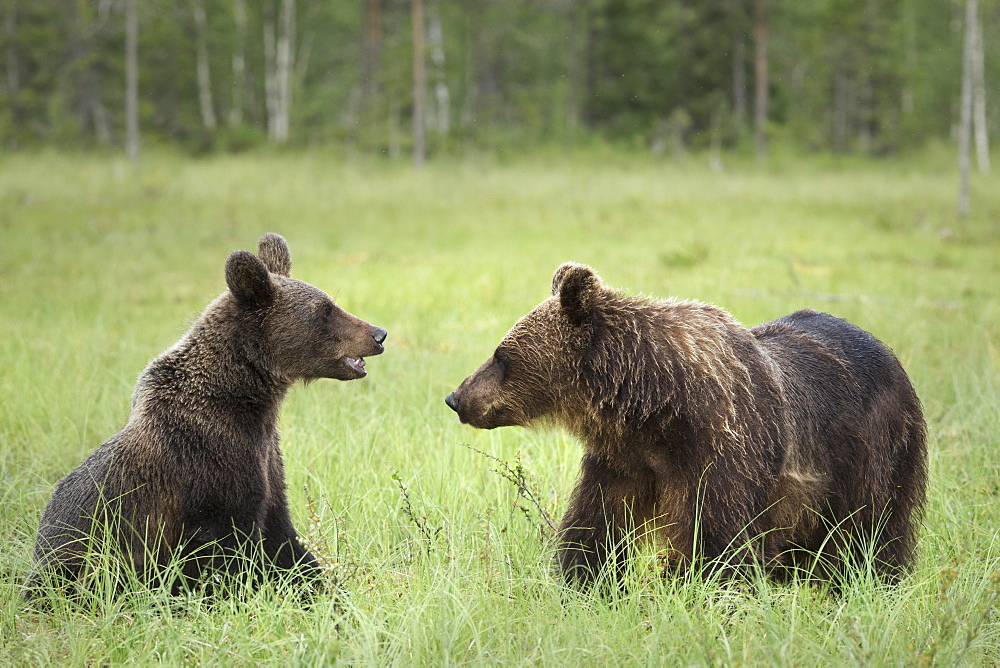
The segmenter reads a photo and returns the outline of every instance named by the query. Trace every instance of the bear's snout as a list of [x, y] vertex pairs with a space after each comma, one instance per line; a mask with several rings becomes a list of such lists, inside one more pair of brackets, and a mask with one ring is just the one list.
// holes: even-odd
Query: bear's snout
[[385, 340], [387, 336], [387, 332], [385, 329], [378, 327], [374, 327], [372, 331], [372, 337], [375, 342], [380, 348], [379, 352], [382, 352], [382, 345]]
[[459, 409], [459, 401], [454, 392], [447, 394], [445, 399], [445, 403], [454, 411], [457, 413]]

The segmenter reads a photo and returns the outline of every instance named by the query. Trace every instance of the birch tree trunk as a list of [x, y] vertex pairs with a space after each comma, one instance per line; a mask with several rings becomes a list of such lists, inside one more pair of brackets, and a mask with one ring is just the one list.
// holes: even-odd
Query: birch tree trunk
[[732, 83], [732, 96], [733, 112], [740, 126], [744, 126], [747, 116], [746, 71], [746, 41], [744, 32], [739, 28], [733, 34], [733, 60]]
[[242, 124], [243, 120], [246, 61], [245, 57], [248, 27], [246, 0], [234, 0], [233, 8], [236, 33], [235, 38], [234, 50], [232, 56], [232, 97], [229, 118], [230, 125], [235, 126]]
[[351, 139], [355, 146], [365, 143], [375, 134], [382, 135], [379, 122], [374, 121], [379, 115], [375, 113], [378, 90], [378, 76], [382, 50], [383, 36], [383, 24], [381, 0], [364, 0], [362, 9], [358, 64], [358, 83], [352, 91], [345, 111], [345, 122], [351, 130]]
[[[832, 148], [835, 153], [846, 153], [849, 128], [849, 101], [851, 94], [851, 90], [848, 73], [846, 71], [846, 65], [841, 61], [835, 66], [834, 73], [832, 111]], [[838, 47], [837, 52], [843, 52]]]
[[196, 56], [196, 68], [199, 93], [199, 104], [203, 125], [208, 131], [214, 131], [217, 127], [217, 121], [214, 106], [211, 83], [211, 79], [207, 41], [207, 19], [203, 0], [192, 0], [192, 12], [195, 28]]
[[125, 105], [126, 127], [126, 153], [129, 159], [134, 161], [138, 159], [139, 149], [138, 92], [138, 23], [137, 0], [125, 0], [125, 34], [126, 78]]
[[108, 115], [105, 107], [101, 101], [99, 96], [95, 95], [91, 100], [90, 109], [95, 134], [100, 144], [107, 145], [111, 143], [111, 131], [108, 119]]
[[980, 173], [990, 173], [990, 162], [986, 115], [986, 96], [984, 62], [984, 43], [982, 26], [977, 13], [972, 17], [973, 21], [972, 33], [973, 39], [971, 58], [972, 94], [972, 119], [978, 166]]
[[276, 45], [275, 82], [276, 105], [275, 110], [274, 134], [273, 138], [281, 144], [289, 139], [290, 123], [290, 112], [292, 99], [292, 76], [295, 35], [295, 0], [283, 0]]
[[908, 115], [914, 112], [914, 98], [913, 81], [917, 75], [918, 63], [917, 36], [917, 25], [914, 6], [908, 2], [902, 5], [903, 14], [902, 19], [904, 35], [904, 82], [901, 93], [901, 109], [904, 115]]
[[958, 213], [962, 218], [969, 214], [969, 187], [970, 147], [972, 116], [973, 55], [978, 7], [978, 0], [967, 0], [963, 58], [960, 116], [959, 137], [959, 180]]
[[569, 20], [569, 38], [568, 42], [569, 60], [567, 74], [567, 86], [566, 119], [567, 135], [571, 143], [575, 144], [582, 115], [582, 104], [584, 79], [586, 70], [585, 37], [585, 28], [587, 24], [587, 18], [590, 11], [589, 2], [570, 5], [568, 10]]
[[747, 95], [746, 56], [746, 25], [744, 19], [746, 9], [745, 0], [730, 0], [731, 10], [737, 21], [732, 33], [732, 98], [731, 102], [733, 114], [737, 122], [737, 126], [741, 132], [745, 129], [748, 113]]
[[755, 0], [755, 76], [756, 80], [754, 121], [755, 125], [755, 147], [758, 158], [766, 157], [767, 145], [766, 127], [768, 118], [769, 73], [768, 58], [768, 27], [766, 11], [766, 0]]
[[863, 154], [871, 154], [873, 147], [873, 138], [872, 126], [874, 114], [874, 90], [870, 73], [863, 68], [860, 75], [858, 108], [858, 136], [860, 149]]
[[[296, 19], [292, 22], [293, 40], [291, 54], [292, 58], [291, 69], [292, 90], [295, 86], [295, 82], [303, 82], [306, 78], [315, 41], [316, 33], [321, 31], [307, 29], [300, 34], [297, 29], [298, 23], [302, 22], [307, 27], [313, 25], [313, 18], [317, 16], [317, 6], [321, 0], [309, 0], [303, 12], [300, 4], [295, 10]], [[289, 102], [291, 107], [292, 96], [290, 93]]]
[[359, 78], [360, 98], [359, 102], [360, 116], [368, 107], [377, 90], [376, 77], [382, 45], [382, 29], [381, 6], [380, 0], [365, 0], [362, 22], [362, 32], [359, 59]]
[[268, 0], [264, 2], [262, 21], [263, 34], [264, 76], [265, 106], [267, 117], [267, 131], [270, 138], [275, 140], [276, 132], [276, 118], [278, 114], [278, 101], [276, 67], [276, 39], [275, 34], [276, 28], [274, 6], [273, 2]]
[[412, 0], [413, 59], [413, 151], [414, 163], [418, 166], [422, 166], [426, 158], [425, 133], [425, 98], [426, 80], [424, 46], [424, 38], [425, 34], [423, 4], [422, 0]]
[[434, 123], [437, 133], [443, 136], [447, 135], [450, 129], [450, 93], [447, 81], [445, 66], [445, 54], [443, 44], [443, 30], [440, 12], [440, 0], [432, 0], [428, 8], [428, 35], [430, 46], [430, 53], [433, 72], [435, 99], [435, 114]]

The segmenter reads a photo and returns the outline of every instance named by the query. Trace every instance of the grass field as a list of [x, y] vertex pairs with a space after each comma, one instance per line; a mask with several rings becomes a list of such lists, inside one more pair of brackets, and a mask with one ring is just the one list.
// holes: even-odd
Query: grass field
[[[957, 186], [951, 153], [893, 162], [774, 161], [766, 168], [735, 162], [718, 174], [693, 157], [681, 164], [612, 155], [434, 164], [423, 169], [316, 154], [230, 157], [194, 161], [170, 155], [149, 156], [135, 167], [115, 158], [49, 154], [0, 158], [0, 582], [0, 664], [98, 665], [128, 663], [268, 665], [517, 663], [551, 665], [979, 665], [1000, 663], [1000, 188], [1000, 175], [973, 180], [973, 216], [960, 222], [953, 213]], [[564, 432], [516, 430], [476, 431], [460, 425], [442, 398], [489, 355], [509, 325], [547, 295], [552, 271], [566, 259], [592, 264], [609, 284], [630, 292], [711, 301], [752, 325], [806, 306], [833, 312], [871, 331], [896, 351], [912, 377], [929, 419], [931, 480], [917, 570], [898, 590], [886, 592], [862, 581], [837, 599], [804, 584], [743, 589], [660, 577], [654, 547], [642, 554], [627, 592], [616, 602], [567, 592], [554, 576], [543, 510], [558, 518], [573, 482], [581, 448]], [[290, 501], [297, 527], [347, 592], [304, 607], [271, 587], [248, 593], [243, 599], [174, 601], [159, 591], [42, 611], [25, 608], [19, 596], [37, 522], [55, 482], [125, 423], [134, 380], [148, 360], [176, 341], [203, 307], [224, 288], [223, 263], [230, 249], [251, 248], [267, 230], [284, 234], [292, 248], [293, 275], [329, 291], [345, 308], [389, 331], [385, 356], [369, 359], [369, 378], [356, 382], [321, 381], [292, 389], [281, 418]], [[503, 466], [539, 497], [537, 505], [520, 497]]]

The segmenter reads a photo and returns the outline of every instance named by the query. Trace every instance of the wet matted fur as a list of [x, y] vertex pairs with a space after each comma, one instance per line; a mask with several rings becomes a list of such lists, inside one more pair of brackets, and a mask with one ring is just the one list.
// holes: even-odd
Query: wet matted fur
[[484, 429], [550, 420], [574, 432], [585, 444], [580, 476], [561, 524], [559, 561], [567, 581], [588, 586], [601, 572], [620, 577], [636, 534], [659, 535], [679, 568], [699, 567], [738, 577], [753, 563], [780, 577], [796, 570], [811, 577], [836, 581], [867, 563], [887, 582], [896, 582], [913, 564], [917, 523], [926, 495], [926, 429], [919, 400], [897, 357], [872, 335], [832, 315], [803, 310], [748, 330], [717, 306], [689, 301], [630, 298], [605, 287], [592, 268], [570, 262], [556, 269], [551, 296], [518, 321], [502, 339], [492, 357], [445, 399], [464, 423]]
[[297, 380], [323, 378], [351, 380], [366, 376], [363, 357], [382, 353], [386, 333], [338, 307], [328, 295], [312, 285], [290, 278], [291, 260], [285, 239], [274, 233], [260, 238], [257, 255], [242, 250], [231, 252], [224, 267], [228, 290], [211, 303], [179, 342], [151, 362], [138, 379], [127, 424], [58, 484], [42, 516], [35, 546], [35, 570], [28, 583], [26, 599], [37, 594], [41, 584], [55, 577], [72, 583], [86, 577], [95, 550], [107, 552], [105, 563], [120, 563], [145, 580], [155, 580], [175, 557], [184, 570], [175, 587], [199, 578], [206, 569], [221, 570], [240, 576], [286, 573], [306, 582], [319, 576], [319, 563], [300, 543], [289, 515], [277, 424], [279, 409], [289, 387]]

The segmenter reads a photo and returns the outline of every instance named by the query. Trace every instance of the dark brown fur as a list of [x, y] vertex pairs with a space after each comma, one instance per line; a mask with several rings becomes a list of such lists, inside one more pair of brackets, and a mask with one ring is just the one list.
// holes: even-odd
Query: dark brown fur
[[482, 429], [551, 420], [573, 431], [585, 443], [581, 474], [561, 525], [560, 563], [567, 581], [588, 585], [604, 569], [619, 578], [625, 568], [634, 537], [646, 531], [662, 537], [680, 567], [699, 566], [739, 576], [751, 562], [765, 565], [775, 576], [797, 568], [819, 578], [836, 580], [873, 554], [874, 569], [889, 583], [898, 580], [913, 564], [916, 527], [925, 496], [925, 428], [920, 404], [904, 370], [891, 352], [867, 332], [827, 314], [804, 310], [748, 330], [722, 309], [704, 303], [626, 298], [603, 286], [591, 268], [567, 262], [554, 273], [551, 297], [517, 322], [500, 343], [495, 354], [446, 399], [463, 422]]
[[339, 308], [322, 290], [289, 277], [292, 262], [284, 239], [273, 233], [261, 238], [257, 255], [235, 250], [226, 261], [225, 272], [229, 290], [212, 302], [180, 341], [150, 363], [137, 380], [128, 424], [60, 482], [43, 514], [35, 546], [36, 573], [29, 582], [28, 598], [36, 593], [45, 570], [72, 582], [86, 577], [88, 555], [100, 551], [149, 580], [161, 575], [162, 568], [177, 552], [184, 558], [184, 575], [174, 586], [199, 578], [209, 566], [236, 574], [290, 571], [303, 581], [318, 576], [318, 561], [300, 544], [289, 515], [277, 424], [280, 405], [289, 387], [298, 379], [331, 378], [350, 380], [365, 376], [361, 357], [380, 354], [386, 333]]

